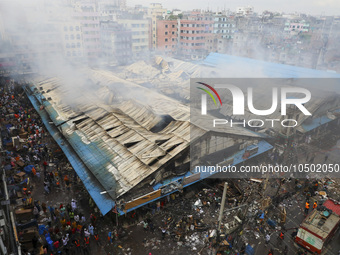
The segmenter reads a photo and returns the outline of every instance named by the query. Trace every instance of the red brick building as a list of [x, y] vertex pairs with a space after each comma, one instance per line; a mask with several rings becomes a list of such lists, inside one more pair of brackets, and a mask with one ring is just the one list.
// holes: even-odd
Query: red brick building
[[178, 37], [177, 32], [178, 29], [177, 20], [157, 20], [157, 49], [160, 50], [173, 54], [177, 49], [177, 42], [178, 44], [177, 37]]
[[207, 51], [205, 45], [206, 41], [206, 37], [211, 35], [213, 30], [213, 23], [214, 23], [212, 15], [210, 15], [198, 12], [193, 12], [188, 15], [184, 19], [180, 20], [180, 27], [179, 46], [181, 55], [186, 58], [195, 59], [201, 59], [207, 55]]

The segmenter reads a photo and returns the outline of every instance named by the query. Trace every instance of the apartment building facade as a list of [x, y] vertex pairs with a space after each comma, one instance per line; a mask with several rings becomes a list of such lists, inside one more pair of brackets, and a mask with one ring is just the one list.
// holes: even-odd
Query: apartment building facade
[[150, 25], [150, 20], [148, 19], [121, 19], [117, 21], [120, 25], [121, 23], [125, 29], [131, 31], [132, 43], [131, 41], [132, 47], [132, 52], [134, 57], [137, 58], [141, 57], [146, 54], [149, 49]]
[[74, 12], [72, 15], [76, 23], [80, 23], [82, 29], [83, 43], [83, 47], [84, 57], [89, 60], [99, 57], [101, 53], [100, 32], [100, 14], [97, 12], [95, 3], [87, 2], [89, 3], [83, 2], [77, 2], [74, 8]]
[[202, 13], [199, 11], [195, 11], [180, 20], [180, 26], [178, 27], [179, 41], [179, 49], [180, 53], [184, 58], [189, 59], [201, 59], [206, 56], [207, 52], [205, 45], [206, 41], [206, 37], [210, 36], [213, 32], [213, 16], [209, 14]]
[[177, 51], [178, 37], [177, 33], [178, 31], [178, 24], [177, 20], [157, 20], [157, 45], [156, 47], [157, 49], [169, 54], [173, 54]]
[[100, 23], [101, 31], [101, 35], [102, 55], [105, 62], [109, 65], [122, 65], [130, 63], [132, 59], [132, 35], [131, 30], [126, 29], [123, 25], [113, 21], [103, 21]]

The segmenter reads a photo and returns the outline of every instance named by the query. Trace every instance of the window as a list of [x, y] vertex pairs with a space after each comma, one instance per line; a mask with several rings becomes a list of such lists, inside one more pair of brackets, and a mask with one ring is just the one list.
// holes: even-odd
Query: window
[[168, 48], [167, 44], [166, 46], [165, 44], [165, 48]]
[[172, 37], [172, 41], [175, 41], [174, 37], [173, 39]]
[[72, 48], [75, 48], [75, 43], [73, 43], [71, 44]]
[[67, 27], [65, 25], [64, 27], [64, 31], [67, 31]]
[[172, 25], [172, 28], [175, 28], [175, 25]]
[[165, 25], [165, 28], [168, 28], [168, 25]]
[[70, 37], [71, 40], [74, 40], [74, 36], [73, 33]]
[[172, 35], [176, 34], [174, 33], [176, 32], [172, 31]]
[[76, 31], [79, 31], [80, 27], [79, 29], [79, 26], [77, 26], [75, 27]]
[[165, 32], [165, 35], [168, 35], [168, 32]]
[[169, 39], [165, 38], [165, 42], [168, 42], [168, 40]]
[[69, 28], [70, 31], [73, 31], [73, 27], [71, 25]]
[[70, 48], [70, 44], [68, 42], [66, 45], [66, 48]]
[[74, 50], [72, 53], [73, 56], [76, 56], [76, 52]]
[[77, 33], [76, 37], [79, 41], [80, 38], [80, 35], [78, 34]]
[[69, 38], [69, 36], [67, 35], [65, 35], [65, 40], [68, 40]]
[[80, 48], [81, 45], [78, 41], [77, 46], [77, 48]]

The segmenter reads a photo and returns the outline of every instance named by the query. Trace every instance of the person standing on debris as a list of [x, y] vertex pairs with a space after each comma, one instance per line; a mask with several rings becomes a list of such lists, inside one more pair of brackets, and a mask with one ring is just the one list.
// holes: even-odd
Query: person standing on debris
[[84, 232], [85, 238], [89, 238], [90, 237], [90, 233], [85, 227]]
[[85, 215], [82, 215], [81, 218], [81, 223], [83, 223], [83, 225], [86, 221]]
[[78, 214], [77, 213], [74, 217], [74, 219], [78, 224], [80, 220], [80, 219]]
[[96, 232], [94, 235], [95, 241], [98, 246], [101, 246], [99, 239], [99, 236]]
[[306, 201], [305, 206], [305, 214], [307, 215], [309, 211], [310, 206], [309, 201]]
[[162, 240], [164, 240], [166, 235], [166, 228], [160, 228], [162, 233]]
[[271, 238], [269, 234], [267, 234], [265, 238], [265, 242], [267, 246], [268, 243], [269, 245], [270, 239]]
[[94, 235], [94, 228], [92, 224], [90, 224], [88, 228], [89, 231], [92, 236]]
[[317, 207], [317, 202], [315, 201], [313, 205], [313, 209], [316, 209]]
[[90, 219], [92, 224], [95, 228], [96, 219], [96, 216], [92, 213], [91, 212]]
[[76, 202], [73, 198], [71, 202], [72, 211], [74, 212], [77, 208]]
[[161, 208], [161, 206], [160, 201], [157, 201], [157, 212], [159, 212]]
[[281, 231], [278, 237], [278, 240], [279, 244], [282, 244], [284, 239], [284, 233]]
[[296, 237], [298, 230], [299, 229], [294, 229], [294, 230], [291, 235], [293, 239]]
[[64, 248], [65, 247], [66, 247], [68, 243], [69, 240], [67, 236], [64, 236], [62, 240]]
[[108, 235], [108, 242], [112, 244], [113, 239], [112, 241], [113, 238], [112, 237], [112, 232], [109, 232]]
[[75, 212], [71, 211], [69, 213], [69, 217], [72, 221], [74, 218], [74, 213]]
[[149, 230], [148, 229], [148, 224], [145, 220], [143, 223], [144, 232], [145, 231]]
[[39, 212], [37, 207], [35, 205], [33, 211], [33, 212], [35, 219], [38, 219], [39, 215]]
[[50, 193], [48, 186], [48, 185], [45, 184], [44, 187], [45, 193], [48, 194]]

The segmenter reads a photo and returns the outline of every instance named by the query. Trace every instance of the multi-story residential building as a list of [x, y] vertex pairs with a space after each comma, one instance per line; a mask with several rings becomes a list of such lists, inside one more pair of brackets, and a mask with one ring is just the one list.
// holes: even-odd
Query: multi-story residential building
[[213, 16], [209, 13], [203, 13], [199, 11], [193, 11], [187, 16], [180, 20], [180, 26], [178, 27], [179, 33], [179, 48], [181, 56], [185, 58], [196, 59], [201, 59], [207, 55], [207, 51], [205, 45], [206, 37], [212, 34], [213, 30]]
[[284, 31], [288, 33], [296, 33], [305, 32], [309, 32], [310, 26], [311, 25], [304, 20], [299, 21], [297, 20], [293, 20], [285, 23]]
[[60, 28], [61, 33], [63, 48], [64, 56], [70, 59], [74, 59], [74, 60], [83, 58], [84, 54], [83, 40], [82, 29], [80, 22], [68, 21], [70, 22], [63, 22], [61, 25], [61, 30]]
[[231, 54], [232, 44], [233, 40], [231, 39], [222, 38], [222, 35], [220, 34], [212, 34], [208, 36], [207, 35], [205, 42], [205, 47], [208, 53], [212, 52], [216, 52], [226, 54]]
[[221, 35], [221, 38], [230, 39], [234, 38], [233, 37], [233, 33], [235, 32], [236, 27], [236, 23], [233, 17], [231, 17], [221, 14], [217, 14], [214, 18], [213, 33]]
[[142, 56], [146, 54], [146, 51], [150, 50], [149, 49], [149, 41], [150, 21], [147, 19], [119, 19], [118, 23], [123, 25], [127, 30], [131, 30], [132, 36], [132, 52], [134, 57], [137, 58]]
[[100, 29], [99, 24], [100, 20], [100, 16], [96, 9], [96, 3], [87, 2], [89, 3], [81, 2], [77, 2], [75, 6], [75, 11], [72, 15], [75, 21], [81, 24], [82, 29], [83, 39], [84, 57], [90, 60], [99, 57], [101, 52], [100, 53], [101, 48], [100, 41]]
[[164, 19], [166, 14], [167, 14], [167, 9], [164, 9], [160, 3], [151, 3], [148, 10], [148, 15], [151, 19], [151, 41], [152, 49], [156, 49], [157, 47], [157, 20], [162, 19]]
[[163, 51], [167, 53], [171, 53], [172, 54], [176, 52], [177, 48], [177, 42], [178, 44], [177, 37], [178, 24], [177, 20], [157, 20], [157, 49]]
[[126, 29], [123, 25], [113, 21], [101, 21], [101, 35], [102, 55], [105, 62], [110, 65], [115, 65], [128, 64], [132, 59], [132, 36], [131, 31]]

